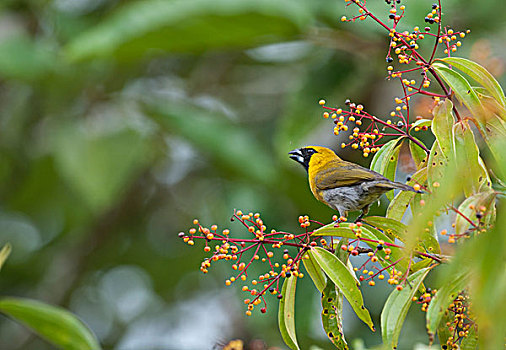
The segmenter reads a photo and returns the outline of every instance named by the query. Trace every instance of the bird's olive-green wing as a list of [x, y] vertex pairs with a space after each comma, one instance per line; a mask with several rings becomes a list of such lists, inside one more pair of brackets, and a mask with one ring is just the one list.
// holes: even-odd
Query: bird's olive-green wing
[[336, 160], [331, 162], [315, 176], [315, 184], [318, 189], [322, 190], [335, 188], [345, 186], [349, 186], [366, 181], [379, 180], [388, 180], [378, 173], [360, 166], [356, 164], [340, 160]]

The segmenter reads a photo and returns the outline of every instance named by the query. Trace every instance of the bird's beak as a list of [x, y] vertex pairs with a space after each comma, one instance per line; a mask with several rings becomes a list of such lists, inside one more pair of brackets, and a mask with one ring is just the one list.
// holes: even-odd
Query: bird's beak
[[296, 149], [294, 150], [293, 150], [288, 153], [290, 158], [300, 163], [300, 164], [304, 164], [304, 158], [300, 149]]

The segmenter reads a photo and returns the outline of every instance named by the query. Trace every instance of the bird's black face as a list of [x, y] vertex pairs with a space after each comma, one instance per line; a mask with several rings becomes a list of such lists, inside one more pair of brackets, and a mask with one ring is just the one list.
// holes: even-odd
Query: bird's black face
[[300, 148], [289, 152], [290, 158], [296, 161], [302, 165], [306, 170], [307, 171], [309, 166], [309, 162], [313, 154], [317, 153], [318, 152], [314, 149], [309, 147], [305, 148]]

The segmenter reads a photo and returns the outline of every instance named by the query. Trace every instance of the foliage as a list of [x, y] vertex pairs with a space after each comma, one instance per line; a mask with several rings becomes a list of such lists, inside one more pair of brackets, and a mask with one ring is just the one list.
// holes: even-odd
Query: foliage
[[[365, 111], [363, 105], [346, 100], [346, 108], [328, 107], [324, 99], [319, 102], [325, 110], [322, 117], [333, 119], [334, 134], [347, 133], [353, 124], [348, 143], [343, 142], [341, 146], [360, 150], [364, 157], [374, 154], [370, 168], [394, 181], [402, 142], [409, 142], [411, 155], [419, 169], [412, 179], [415, 190], [425, 189], [420, 193], [399, 193], [390, 199], [387, 218], [371, 217], [357, 223], [323, 224], [303, 216], [298, 218], [304, 233], [290, 233], [273, 229], [269, 232], [259, 214], [235, 212], [233, 219], [239, 220], [254, 238], [235, 238], [228, 229], [219, 234], [215, 225], [208, 229], [195, 220], [197, 227], [178, 235], [191, 246], [201, 239], [207, 244], [205, 250], [213, 254], [202, 263], [201, 270], [206, 274], [214, 261], [233, 260], [232, 268], [241, 272], [227, 279], [226, 285], [248, 280], [250, 267], [257, 259], [268, 263], [268, 271], [251, 281], [253, 287], [245, 286], [241, 289], [255, 297], [244, 299], [250, 316], [256, 305], [263, 303], [262, 314], [268, 310], [264, 295], [270, 292], [280, 298], [279, 317], [280, 330], [286, 344], [293, 349], [299, 349], [295, 333], [294, 313], [296, 280], [304, 276], [300, 269], [302, 261], [315, 286], [322, 294], [322, 323], [326, 334], [337, 349], [348, 349], [342, 330], [341, 306], [343, 297], [348, 301], [356, 315], [375, 332], [373, 322], [363, 300], [359, 282], [367, 282], [371, 286], [389, 274], [388, 283], [396, 286], [384, 304], [381, 316], [381, 330], [384, 348], [396, 349], [406, 314], [414, 301], [421, 305], [421, 310], [426, 313], [428, 340], [431, 345], [437, 332], [443, 348], [469, 348], [498, 349], [504, 345], [505, 324], [503, 315], [498, 312], [486, 314], [479, 305], [489, 299], [485, 293], [494, 294], [501, 305], [506, 292], [503, 280], [506, 266], [501, 245], [498, 253], [491, 245], [487, 261], [476, 258], [476, 252], [488, 242], [505, 240], [500, 225], [496, 224], [496, 200], [505, 194], [502, 189], [494, 188], [487, 163], [482, 156], [475, 133], [479, 133], [489, 151], [496, 159], [499, 174], [504, 174], [504, 150], [500, 150], [506, 120], [504, 92], [496, 80], [484, 67], [473, 61], [449, 56], [463, 44], [456, 38], [464, 38], [469, 31], [457, 31], [443, 26], [441, 2], [434, 4], [424, 20], [429, 24], [436, 24], [436, 34], [432, 34], [430, 26], [402, 32], [396, 30], [404, 15], [406, 6], [390, 1], [390, 26], [381, 21], [361, 0], [346, 0], [347, 5], [358, 7], [359, 14], [349, 19], [343, 15], [342, 22], [353, 22], [370, 18], [388, 31], [390, 42], [387, 62], [392, 63], [394, 54], [401, 65], [413, 64], [413, 68], [394, 70], [393, 64], [387, 67], [388, 78], [401, 81], [403, 96], [394, 98], [395, 108], [386, 121]], [[415, 96], [424, 96], [434, 100], [432, 121], [419, 118], [413, 122], [411, 99]], [[425, 281], [430, 272], [439, 269], [444, 270], [440, 289], [432, 289], [425, 286]], [[422, 57], [419, 44], [426, 36], [435, 38], [435, 43], [429, 58]], [[442, 255], [438, 237], [445, 237], [456, 246], [454, 256]], [[423, 143], [412, 134], [430, 130], [435, 138], [433, 145]], [[414, 217], [406, 227], [401, 221], [409, 206]], [[367, 254], [367, 260], [359, 266], [348, 257]], [[422, 72], [422, 80], [418, 87], [415, 79], [407, 79], [415, 72]], [[451, 224], [440, 219], [443, 213], [454, 212]], [[284, 263], [275, 261], [275, 251], [283, 249]], [[438, 45], [442, 45], [447, 58], [437, 59]], [[437, 83], [442, 93], [430, 91], [431, 79]], [[290, 253], [290, 247], [297, 247], [297, 254]], [[310, 231], [312, 223], [322, 227]], [[214, 250], [207, 243], [218, 242]], [[334, 237], [342, 239], [342, 243], [335, 244]], [[461, 102], [462, 108], [451, 101]], [[283, 289], [278, 286], [284, 278]], [[503, 185], [499, 177], [496, 185]]]
[[[328, 107], [351, 96], [379, 116], [391, 113], [386, 108], [390, 93], [402, 97], [402, 85], [383, 79], [383, 29], [368, 17], [359, 27], [337, 19], [354, 11], [354, 4], [316, 0], [277, 1], [185, 0], [166, 1], [62, 0], [5, 0], [0, 3], [0, 221], [0, 287], [6, 307], [0, 318], [0, 348], [8, 350], [94, 347], [130, 349], [169, 348], [210, 348], [240, 337], [246, 345], [258, 338], [275, 347], [283, 343], [268, 296], [263, 317], [234, 317], [242, 304], [234, 289], [223, 291], [219, 282], [232, 276], [222, 263], [203, 279], [195, 275], [203, 252], [188, 248], [172, 235], [198, 214], [202, 221], [224, 225], [233, 207], [261, 209], [263, 220], [287, 233], [297, 231], [296, 217], [303, 211], [325, 223], [334, 213], [312, 199], [300, 172], [285, 158], [288, 150], [305, 143], [338, 144], [351, 142], [346, 131], [335, 136], [324, 131], [330, 120], [316, 117], [321, 107], [314, 103], [318, 97], [329, 101]], [[397, 127], [398, 117], [378, 118], [378, 130], [402, 135], [384, 136], [378, 145], [392, 141], [393, 163], [371, 152], [367, 160], [356, 156], [351, 145], [341, 150], [343, 157], [364, 163], [373, 157], [376, 169], [398, 179], [413, 171], [409, 185], [426, 185], [433, 195], [394, 194], [386, 216], [398, 223], [404, 215], [409, 223], [409, 203], [414, 211], [429, 210], [417, 225], [395, 225], [382, 217], [386, 201], [360, 226], [344, 223], [338, 229], [327, 225], [308, 239], [332, 251], [362, 286], [349, 294], [362, 299], [378, 331], [373, 332], [358, 318], [310, 253], [298, 255], [297, 246], [284, 246], [290, 258], [303, 258], [298, 277], [309, 276], [315, 282], [292, 280], [284, 310], [296, 310], [297, 322], [286, 322], [301, 348], [329, 346], [325, 332], [337, 346], [359, 347], [357, 337], [369, 346], [381, 342], [380, 308], [390, 292], [379, 276], [407, 290], [406, 276], [436, 264], [417, 292], [421, 306], [438, 294], [421, 292], [428, 286], [442, 288], [466, 267], [473, 295], [458, 294], [465, 305], [471, 300], [481, 328], [472, 328], [460, 346], [470, 348], [479, 340], [492, 342], [504, 310], [493, 302], [502, 299], [505, 290], [493, 279], [504, 271], [499, 247], [505, 241], [497, 228], [468, 245], [459, 235], [478, 232], [462, 215], [455, 218], [455, 232], [448, 222], [433, 221], [432, 229], [425, 230], [437, 193], [450, 188], [442, 182], [440, 167], [427, 169], [426, 148], [430, 150], [434, 136], [430, 106], [412, 96], [409, 127]], [[502, 0], [467, 1], [445, 0], [445, 22], [457, 27], [468, 26], [474, 30], [460, 52], [471, 60], [437, 54], [431, 66], [449, 80], [444, 85], [466, 84], [456, 73], [465, 78], [475, 92], [462, 107], [455, 95], [451, 99], [465, 121], [463, 130], [450, 130], [464, 143], [473, 136], [493, 187], [487, 192], [480, 165], [469, 168], [479, 176], [470, 183], [484, 190], [471, 196], [457, 195], [450, 212], [460, 211], [476, 225], [480, 206], [494, 207], [504, 174], [503, 119], [502, 88], [481, 66], [500, 78], [502, 61], [490, 53], [501, 48], [505, 15]], [[412, 327], [420, 310], [410, 310], [399, 338], [400, 349], [427, 339], [423, 327]], [[458, 247], [457, 254], [441, 240], [442, 253], [460, 259], [446, 265], [433, 240], [444, 224]], [[410, 2], [403, 19], [413, 23], [426, 13], [430, 2]], [[482, 225], [504, 225], [499, 204], [496, 213], [483, 213]], [[468, 107], [477, 111], [476, 96], [491, 117], [469, 119]], [[249, 280], [264, 271], [269, 259], [248, 266]], [[311, 226], [296, 232], [295, 244], [321, 226], [311, 220]], [[388, 18], [383, 2], [367, 2], [384, 20]], [[411, 245], [415, 257], [410, 267], [401, 247]], [[459, 309], [454, 307], [442, 320], [456, 322]], [[429, 92], [443, 96], [431, 74]], [[448, 327], [442, 327], [434, 340], [451, 337]], [[367, 276], [351, 271], [364, 263], [367, 259]], [[275, 299], [284, 284], [283, 278], [272, 285]], [[230, 238], [252, 239], [251, 234], [234, 231]], [[314, 320], [321, 320], [325, 330], [314, 330]], [[469, 147], [466, 157], [476, 159], [476, 150]], [[435, 147], [430, 158], [443, 161]], [[385, 126], [389, 118], [401, 132]], [[418, 172], [405, 157], [411, 153]], [[409, 241], [411, 235], [422, 237], [422, 242]], [[371, 124], [365, 119], [358, 134]], [[394, 275], [390, 265], [398, 260]], [[442, 117], [448, 118], [444, 101]], [[348, 124], [350, 134], [356, 125]]]

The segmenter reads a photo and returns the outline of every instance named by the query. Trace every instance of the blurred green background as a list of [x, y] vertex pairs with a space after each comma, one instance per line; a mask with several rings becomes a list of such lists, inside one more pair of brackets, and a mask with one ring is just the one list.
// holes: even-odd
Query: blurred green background
[[[357, 13], [339, 0], [184, 0], [156, 1], [82, 0], [2, 0], [0, 7], [0, 245], [11, 241], [13, 252], [0, 274], [0, 294], [27, 297], [68, 308], [90, 326], [106, 349], [208, 349], [233, 339], [260, 339], [270, 346], [284, 346], [276, 326], [277, 300], [270, 300], [268, 314], [245, 317], [240, 287], [225, 287], [223, 281], [233, 272], [226, 263], [215, 264], [205, 277], [198, 269], [205, 254], [198, 243], [193, 249], [179, 241], [176, 233], [189, 228], [194, 217], [242, 235], [241, 227], [228, 221], [234, 208], [260, 212], [267, 226], [297, 231], [297, 217], [303, 213], [327, 223], [333, 213], [310, 196], [303, 169], [287, 158], [288, 151], [310, 143], [335, 147], [343, 141], [332, 134], [332, 124], [321, 117], [320, 97], [337, 106], [347, 98], [364, 104], [367, 110], [379, 116], [389, 113], [398, 85], [384, 80], [387, 38], [371, 21], [343, 24], [338, 19]], [[492, 71], [504, 85], [506, 14], [504, 0], [475, 1], [443, 0], [445, 23], [457, 29], [472, 29], [458, 55], [474, 59]], [[298, 287], [297, 322], [299, 342], [304, 349], [313, 344], [330, 349], [319, 320], [319, 294], [307, 278]], [[0, 315], [0, 349], [51, 349], [50, 345], [12, 321]], [[427, 340], [422, 313], [413, 309], [401, 335], [401, 348], [407, 349]], [[348, 340], [363, 339], [367, 347], [380, 344], [380, 335], [369, 332], [349, 310], [345, 311], [345, 333]], [[414, 25], [426, 26], [423, 20], [433, 1], [406, 1], [408, 15], [402, 27], [410, 31]], [[365, 301], [377, 321], [390, 287], [365, 288]], [[371, 4], [386, 21], [388, 8], [381, 0]], [[339, 154], [366, 165], [368, 161], [347, 149]], [[416, 102], [416, 114], [426, 115], [430, 103]], [[382, 214], [384, 209], [376, 207], [372, 213]], [[408, 162], [401, 171], [412, 172]]]

